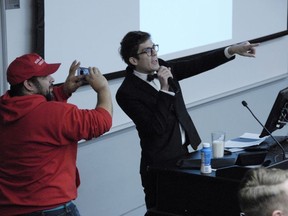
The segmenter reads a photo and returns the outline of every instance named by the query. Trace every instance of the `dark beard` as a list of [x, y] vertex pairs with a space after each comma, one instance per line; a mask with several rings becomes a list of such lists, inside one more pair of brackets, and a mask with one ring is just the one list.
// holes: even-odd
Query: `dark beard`
[[49, 92], [47, 93], [44, 95], [43, 95], [46, 99], [48, 101], [53, 101], [54, 99], [54, 94]]
[[48, 101], [53, 101], [54, 99], [54, 94], [49, 91], [45, 92], [44, 91], [42, 87], [37, 79], [32, 79], [34, 80], [31, 80], [37, 89], [38, 93], [36, 94], [43, 95], [46, 99]]

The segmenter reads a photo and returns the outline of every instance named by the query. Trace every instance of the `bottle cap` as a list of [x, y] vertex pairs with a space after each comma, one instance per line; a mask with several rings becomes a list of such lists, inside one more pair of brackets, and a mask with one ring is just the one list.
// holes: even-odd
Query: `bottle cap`
[[203, 147], [208, 148], [210, 147], [210, 143], [203, 143]]

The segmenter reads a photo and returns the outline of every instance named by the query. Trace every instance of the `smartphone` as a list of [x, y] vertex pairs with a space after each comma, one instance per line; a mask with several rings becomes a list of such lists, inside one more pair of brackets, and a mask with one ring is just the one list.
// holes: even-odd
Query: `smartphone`
[[78, 76], [81, 75], [88, 75], [89, 73], [89, 68], [81, 67], [80, 66], [77, 70], [77, 74]]

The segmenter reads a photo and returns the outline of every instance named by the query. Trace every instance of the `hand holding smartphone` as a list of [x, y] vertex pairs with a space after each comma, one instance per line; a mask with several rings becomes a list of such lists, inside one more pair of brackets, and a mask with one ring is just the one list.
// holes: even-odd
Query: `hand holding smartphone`
[[77, 70], [77, 76], [82, 75], [88, 75], [89, 73], [89, 68], [81, 67], [80, 66]]

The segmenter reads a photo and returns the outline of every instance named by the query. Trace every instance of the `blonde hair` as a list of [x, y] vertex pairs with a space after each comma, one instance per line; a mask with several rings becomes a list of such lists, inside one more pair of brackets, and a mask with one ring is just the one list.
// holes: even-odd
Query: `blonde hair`
[[274, 168], [269, 169], [261, 167], [249, 170], [246, 174], [241, 182], [238, 195], [240, 207], [245, 214], [245, 216], [271, 216], [274, 210], [281, 210], [287, 213], [288, 205], [288, 199], [287, 188], [285, 188], [285, 183], [288, 183], [288, 171]]

